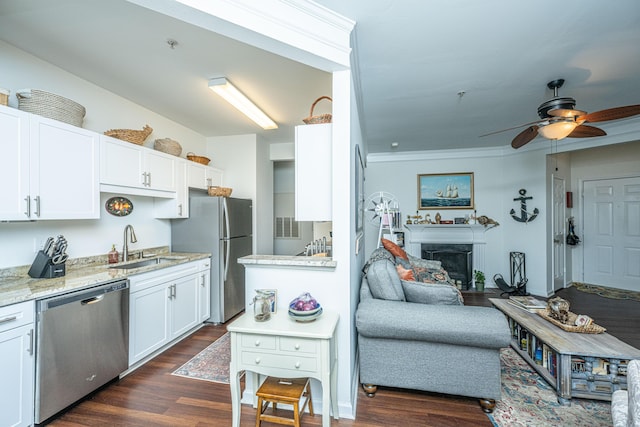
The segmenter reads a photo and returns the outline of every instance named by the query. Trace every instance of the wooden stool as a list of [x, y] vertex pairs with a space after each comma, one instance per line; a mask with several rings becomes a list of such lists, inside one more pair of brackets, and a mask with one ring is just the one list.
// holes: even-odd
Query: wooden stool
[[[309, 406], [309, 413], [314, 416], [311, 398], [310, 379], [308, 378], [285, 379], [272, 377], [268, 377], [255, 393], [258, 398], [256, 420], [256, 427], [260, 427], [262, 420], [275, 423], [300, 427], [300, 417], [307, 405]], [[268, 414], [264, 414], [270, 403], [272, 403], [274, 413], [277, 408], [277, 404], [280, 403], [293, 405], [293, 419], [286, 418]], [[302, 406], [299, 410], [299, 402], [302, 397], [307, 397]]]

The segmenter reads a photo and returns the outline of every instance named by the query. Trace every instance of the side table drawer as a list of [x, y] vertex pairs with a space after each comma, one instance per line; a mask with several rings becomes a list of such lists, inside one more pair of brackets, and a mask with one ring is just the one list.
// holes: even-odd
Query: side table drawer
[[313, 357], [303, 357], [283, 355], [282, 353], [270, 353], [248, 352], [242, 352], [241, 357], [241, 363], [249, 369], [252, 367], [264, 367], [284, 369], [294, 371], [316, 372], [318, 369], [318, 365], [317, 358]]
[[248, 334], [241, 334], [241, 346], [244, 348], [256, 349], [269, 350], [276, 350], [276, 337], [268, 335]]
[[307, 353], [313, 354], [317, 353], [318, 349], [318, 341], [316, 340], [300, 338], [288, 337], [281, 337], [279, 343], [279, 350], [290, 352]]

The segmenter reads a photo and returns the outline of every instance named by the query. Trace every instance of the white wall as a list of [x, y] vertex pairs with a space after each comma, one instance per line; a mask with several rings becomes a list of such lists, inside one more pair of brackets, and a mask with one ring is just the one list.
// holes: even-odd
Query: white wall
[[[170, 137], [180, 142], [183, 147], [182, 158], [187, 151], [205, 152], [205, 138], [183, 126], [75, 76], [12, 46], [0, 41], [0, 68], [2, 72], [2, 86], [11, 90], [10, 106], [17, 107], [16, 91], [25, 88], [35, 88], [65, 96], [85, 106], [87, 113], [83, 127], [100, 133], [111, 128], [122, 128], [141, 129], [144, 124], [149, 124], [155, 130], [144, 145], [152, 148], [155, 138]], [[36, 251], [48, 237], [64, 234], [69, 242], [68, 254], [73, 258], [106, 254], [114, 243], [121, 252], [123, 241], [123, 229], [128, 224], [133, 224], [139, 241], [131, 245], [131, 249], [170, 245], [170, 224], [168, 220], [153, 220], [153, 198], [127, 196], [135, 203], [132, 215], [122, 218], [113, 217], [102, 209], [100, 220], [60, 221], [47, 221], [0, 223], [0, 268], [30, 265], [33, 261]], [[103, 205], [110, 194], [104, 193], [101, 197], [101, 207]]]

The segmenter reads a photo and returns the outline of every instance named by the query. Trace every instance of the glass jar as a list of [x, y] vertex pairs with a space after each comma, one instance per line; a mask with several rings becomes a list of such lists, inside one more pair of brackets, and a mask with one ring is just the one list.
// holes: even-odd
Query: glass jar
[[269, 320], [271, 315], [271, 311], [269, 295], [263, 292], [256, 290], [256, 294], [253, 299], [253, 305], [254, 317], [256, 321], [261, 322]]

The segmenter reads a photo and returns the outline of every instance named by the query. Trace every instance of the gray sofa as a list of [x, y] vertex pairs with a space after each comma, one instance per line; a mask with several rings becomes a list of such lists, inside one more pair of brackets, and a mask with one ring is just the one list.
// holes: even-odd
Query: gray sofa
[[[492, 412], [496, 400], [501, 399], [501, 380], [500, 349], [510, 344], [510, 333], [506, 319], [502, 313], [493, 308], [462, 305], [462, 297], [438, 262], [421, 260], [405, 254], [407, 259], [400, 259], [383, 248], [375, 250], [365, 267], [356, 315], [360, 373], [360, 380], [367, 395], [373, 398], [378, 386], [396, 387], [479, 398], [484, 412]], [[400, 280], [400, 276], [413, 266], [414, 274], [419, 271], [420, 279]], [[430, 277], [424, 280], [424, 272]]]

